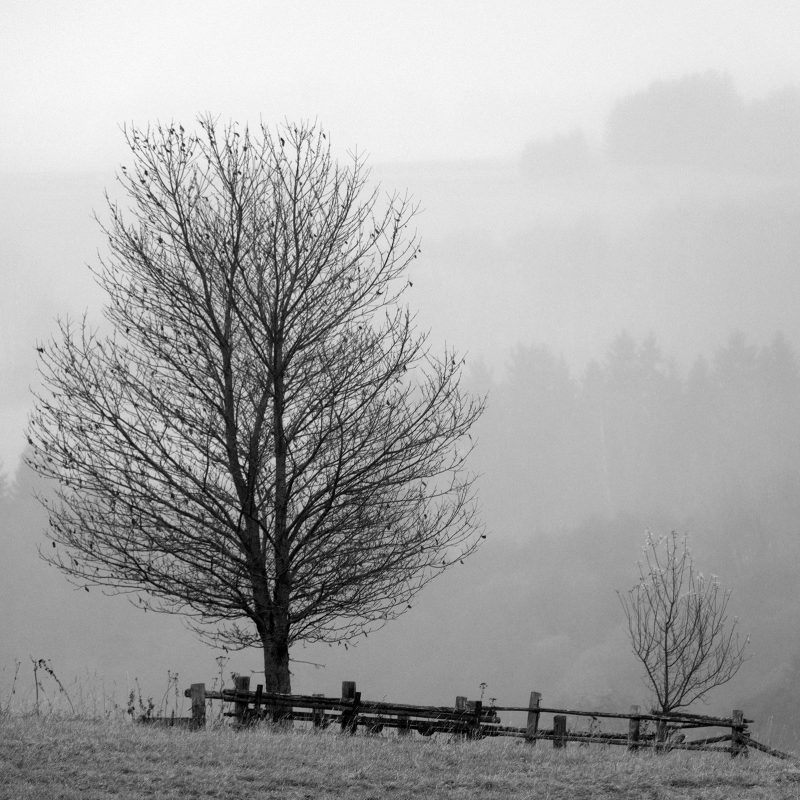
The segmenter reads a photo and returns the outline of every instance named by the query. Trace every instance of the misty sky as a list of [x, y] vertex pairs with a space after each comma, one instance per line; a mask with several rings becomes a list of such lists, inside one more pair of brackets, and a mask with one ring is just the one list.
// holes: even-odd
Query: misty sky
[[239, 119], [318, 118], [334, 135], [335, 143], [368, 151], [374, 161], [513, 157], [528, 140], [580, 127], [599, 137], [605, 116], [615, 100], [652, 82], [708, 70], [728, 72], [747, 99], [800, 80], [799, 6], [789, 0], [676, 0], [668, 3], [657, 0], [507, 0], [500, 2], [402, 0], [280, 3], [239, 0], [144, 0], [134, 3], [87, 0], [65, 3], [55, 0], [5, 0], [0, 6], [0, 94], [3, 104], [3, 134], [0, 140], [0, 170], [97, 170], [116, 165], [124, 154], [116, 126], [128, 120], [191, 119], [204, 110]]
[[[583, 649], [585, 631], [600, 624], [589, 614], [570, 645], [566, 632], [573, 608], [548, 609], [547, 575], [558, 577], [567, 557], [587, 571], [570, 577], [570, 592], [593, 591], [589, 605], [613, 627], [614, 588], [624, 586], [656, 493], [689, 494], [687, 486], [669, 487], [670, 470], [690, 484], [684, 457], [653, 476], [645, 470], [676, 441], [666, 422], [646, 460], [628, 440], [643, 441], [630, 424], [638, 411], [643, 431], [653, 428], [637, 395], [620, 412], [620, 494], [642, 474], [636, 501], [618, 510], [637, 514], [621, 538], [616, 520], [597, 535], [595, 520], [579, 529], [566, 556], [561, 539], [536, 541], [531, 532], [566, 528], [597, 512], [573, 464], [588, 464], [594, 446], [574, 423], [596, 407], [566, 415], [593, 358], [603, 362], [615, 337], [625, 330], [640, 344], [652, 333], [665, 357], [656, 364], [673, 385], [692, 387], [704, 371], [689, 371], [701, 354], [723, 375], [713, 357], [738, 328], [744, 355], [761, 352], [782, 331], [792, 352], [800, 352], [800, 2], [619, 0], [248, 2], [244, 0], [74, 0], [1, 0], [0, 5], [0, 375], [0, 473], [12, 474], [24, 446], [23, 430], [36, 378], [36, 344], [52, 335], [56, 315], [99, 315], [103, 300], [86, 267], [105, 246], [92, 214], [104, 217], [103, 192], [127, 156], [120, 125], [178, 119], [189, 126], [202, 111], [245, 122], [315, 119], [327, 130], [339, 157], [357, 147], [387, 190], [410, 191], [423, 207], [417, 221], [423, 249], [406, 299], [437, 346], [443, 339], [486, 368], [492, 384], [483, 458], [492, 537], [467, 574], [491, 596], [516, 598], [514, 618], [540, 627], [519, 630], [519, 673], [538, 664], [540, 684], [515, 686], [509, 700], [524, 699], [531, 688], [573, 687], [596, 677], [591, 699], [604, 689], [595, 664], [624, 645], [604, 631], [593, 649]], [[175, 650], [183, 647], [195, 681], [202, 658], [178, 623], [137, 617], [137, 638], [115, 622], [124, 603], [76, 592], [51, 571], [48, 596], [35, 589], [46, 580], [31, 544], [45, 523], [28, 495], [0, 533], [17, 549], [7, 593], [9, 635], [0, 636], [0, 669], [29, 653], [57, 658], [74, 645], [78, 664], [89, 647], [73, 634], [90, 603], [112, 651], [132, 651], [154, 669], [176, 668]], [[774, 578], [767, 543], [782, 555], [770, 557], [788, 572], [783, 585], [794, 587], [798, 484], [796, 418], [787, 412], [785, 426], [734, 446], [717, 436], [692, 468], [725, 485], [718, 495], [701, 483], [702, 502], [716, 502], [736, 523], [707, 508], [706, 553], [731, 538], [763, 550], [763, 573], [754, 572], [751, 606]], [[381, 639], [361, 649], [357, 668], [382, 674], [392, 695], [426, 654], [451, 681], [437, 624], [450, 629], [471, 685], [515, 679], [505, 660], [507, 608], [498, 606], [496, 622], [456, 571]], [[796, 624], [793, 607], [779, 615], [764, 592], [762, 619], [781, 616], [749, 678], [755, 686], [771, 668], [773, 683], [787, 684]], [[723, 393], [727, 399], [743, 397], [742, 419], [771, 422], [776, 412], [763, 413], [761, 382], [748, 392]], [[730, 509], [753, 463], [762, 471], [749, 514]], [[662, 503], [665, 526], [705, 518], [671, 495]], [[326, 681], [363, 677], [351, 665], [330, 668]], [[719, 433], [713, 396], [703, 425]], [[519, 561], [518, 586], [508, 584], [509, 559]], [[739, 435], [748, 426], [722, 421], [720, 431]], [[523, 570], [529, 562], [542, 572], [538, 584]], [[773, 487], [778, 466], [794, 478]], [[785, 393], [793, 413], [800, 390]], [[430, 702], [448, 701], [430, 686]], [[673, 356], [683, 377], [671, 374]]]
[[[726, 175], [699, 179], [680, 162], [645, 180], [618, 171], [591, 174], [592, 160], [610, 152], [634, 157], [641, 143], [694, 141], [701, 162], [734, 145], [734, 167], [755, 138], [763, 162], [800, 139], [800, 50], [796, 46], [800, 6], [790, 2], [475, 2], [149, 2], [5, 2], [0, 5], [0, 88], [4, 120], [0, 144], [0, 275], [2, 279], [0, 356], [3, 372], [0, 460], [12, 472], [24, 442], [22, 432], [35, 379], [35, 343], [50, 337], [56, 315], [98, 314], [102, 300], [86, 268], [104, 244], [91, 214], [103, 215], [103, 189], [113, 185], [113, 171], [127, 159], [120, 125], [174, 119], [190, 123], [205, 110], [239, 121], [317, 119], [328, 131], [340, 157], [350, 148], [366, 153], [387, 190], [410, 190], [424, 209], [418, 221], [426, 256], [410, 302], [437, 337], [497, 366], [516, 343], [545, 342], [582, 369], [623, 327], [638, 335], [653, 331], [668, 350], [687, 356], [716, 346], [737, 325], [762, 337], [790, 326], [795, 313], [779, 280], [751, 286], [734, 276], [740, 291], [731, 293], [723, 267], [733, 249], [751, 260], [736, 268], [748, 272], [774, 238], [772, 213], [788, 230], [799, 193], [773, 174], [759, 184]], [[784, 274], [796, 248], [782, 237], [773, 272]], [[681, 228], [680, 214], [688, 214], [690, 225], [665, 248], [660, 226]], [[752, 232], [751, 206], [771, 218]], [[695, 92], [691, 76], [717, 76]], [[553, 184], [579, 170], [581, 180]], [[726, 224], [705, 230], [720, 212]], [[770, 309], [776, 290], [785, 304]], [[528, 171], [519, 177], [523, 154]], [[745, 241], [731, 243], [731, 230]]]

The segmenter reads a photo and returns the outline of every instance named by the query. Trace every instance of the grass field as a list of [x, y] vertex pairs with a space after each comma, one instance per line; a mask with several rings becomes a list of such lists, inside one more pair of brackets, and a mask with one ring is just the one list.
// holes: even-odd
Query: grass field
[[396, 798], [528, 798], [560, 800], [587, 798], [721, 798], [800, 798], [800, 767], [757, 754], [736, 761], [725, 755], [675, 752], [665, 755], [629, 754], [622, 748], [571, 745], [565, 750], [555, 752], [548, 741], [531, 748], [518, 740], [450, 741], [445, 737], [406, 739], [273, 730], [265, 727], [236, 732], [226, 727], [197, 731], [151, 727], [119, 720], [0, 715], [0, 797], [16, 800], [134, 800], [140, 798], [353, 798], [357, 800]]

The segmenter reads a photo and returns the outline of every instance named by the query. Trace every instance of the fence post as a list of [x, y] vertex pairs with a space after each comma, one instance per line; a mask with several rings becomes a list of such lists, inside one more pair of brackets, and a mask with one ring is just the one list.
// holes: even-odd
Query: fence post
[[[454, 711], [458, 714], [465, 715], [467, 711], [467, 706], [468, 698], [465, 696], [456, 696], [455, 700]], [[455, 729], [462, 737], [466, 737], [468, 735], [469, 727], [469, 723], [465, 723], [463, 719], [461, 719], [454, 723]]]
[[234, 711], [235, 717], [240, 724], [247, 723], [249, 699], [238, 699], [238, 695], [242, 694], [249, 693], [250, 677], [238, 675], [234, 679], [234, 685], [237, 698]]
[[746, 727], [744, 723], [743, 710], [733, 709], [731, 717], [732, 724], [731, 729], [731, 756], [736, 757], [740, 756], [747, 757], [748, 753], [746, 742]]
[[630, 751], [637, 751], [639, 747], [640, 732], [639, 705], [631, 705], [630, 710], [631, 716], [629, 720], [628, 741], [627, 749]]
[[342, 710], [340, 718], [340, 725], [343, 732], [346, 730], [351, 734], [355, 734], [357, 727], [357, 721], [358, 707], [360, 703], [360, 692], [356, 692], [356, 682], [352, 681], [342, 681], [342, 701], [352, 703], [352, 708]]
[[566, 715], [556, 715], [554, 718], [554, 723], [553, 734], [554, 732], [553, 744], [554, 748], [562, 748], [566, 747]]
[[260, 715], [261, 706], [263, 693], [263, 684], [257, 684], [256, 689], [254, 700], [253, 715], [254, 719], [259, 719]]
[[659, 719], [656, 723], [656, 735], [655, 748], [656, 752], [662, 751], [663, 752], [667, 750], [666, 742], [667, 742], [667, 719]]
[[468, 724], [468, 729], [467, 738], [476, 740], [481, 738], [481, 729], [482, 701], [477, 699], [474, 703], [473, 714], [471, 719]]
[[527, 717], [527, 724], [526, 728], [525, 741], [535, 746], [538, 731], [539, 719], [539, 709], [541, 697], [541, 693], [535, 691], [531, 691], [529, 701], [529, 709]]
[[206, 715], [205, 685], [202, 683], [191, 684], [190, 691], [192, 719], [192, 725], [197, 729], [205, 727]]
[[398, 720], [398, 736], [408, 736], [411, 732], [409, 714], [398, 714], [397, 718]]
[[[312, 723], [315, 730], [317, 730], [323, 727], [324, 713], [324, 709], [314, 706], [312, 709]], [[325, 695], [316, 693], [312, 697], [322, 697]]]
[[354, 698], [356, 690], [356, 681], [343, 681], [342, 684], [341, 698], [344, 702], [344, 700], [350, 700], [350, 701]]

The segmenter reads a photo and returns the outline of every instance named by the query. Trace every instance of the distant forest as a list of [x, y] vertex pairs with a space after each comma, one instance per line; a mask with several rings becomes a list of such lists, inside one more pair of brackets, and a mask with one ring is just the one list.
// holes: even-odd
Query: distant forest
[[[488, 407], [479, 427], [478, 463], [489, 484], [504, 487], [504, 499], [515, 508], [514, 534], [521, 536], [573, 527], [591, 516], [612, 517], [621, 513], [701, 521], [716, 518], [722, 509], [758, 511], [760, 515], [800, 495], [800, 368], [796, 351], [780, 333], [762, 348], [748, 343], [744, 335], [736, 332], [710, 359], [699, 358], [687, 373], [682, 375], [652, 337], [640, 342], [623, 333], [612, 343], [603, 362], [592, 362], [581, 377], [573, 375], [565, 362], [544, 347], [517, 346], [509, 356], [505, 378], [494, 383], [480, 367], [472, 374], [476, 389], [488, 391]], [[738, 550], [739, 559], [762, 552], [764, 536], [775, 546], [781, 520], [771, 518], [749, 534], [750, 546]], [[790, 512], [793, 524], [798, 521], [795, 505]]]

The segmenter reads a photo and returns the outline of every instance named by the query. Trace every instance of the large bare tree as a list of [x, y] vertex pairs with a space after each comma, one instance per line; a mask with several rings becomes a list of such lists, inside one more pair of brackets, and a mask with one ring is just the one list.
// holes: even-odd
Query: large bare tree
[[729, 621], [726, 613], [731, 592], [722, 588], [716, 576], [707, 577], [696, 571], [686, 538], [673, 532], [668, 536], [657, 538], [648, 533], [644, 547], [644, 561], [639, 563], [639, 582], [625, 594], [619, 595], [627, 621], [633, 652], [643, 666], [647, 684], [654, 694], [660, 712], [667, 713], [685, 707], [702, 698], [712, 689], [728, 682], [736, 675], [744, 660], [747, 641], [738, 637], [736, 620]]
[[466, 471], [470, 428], [483, 406], [460, 389], [463, 360], [448, 350], [435, 357], [400, 298], [410, 284], [405, 270], [419, 252], [416, 235], [408, 231], [415, 210], [406, 198], [382, 197], [368, 186], [369, 174], [356, 155], [343, 168], [333, 159], [325, 133], [313, 126], [248, 129], [202, 117], [196, 135], [177, 125], [125, 129], [133, 161], [119, 175], [127, 207], [109, 201], [110, 219], [103, 226], [111, 253], [92, 271], [107, 294], [108, 335], [83, 323], [60, 322], [59, 334], [39, 348], [43, 386], [28, 428], [33, 469], [57, 482], [56, 498], [47, 502], [53, 546], [45, 555], [80, 585], [98, 585], [135, 593], [143, 606], [187, 615], [200, 634], [225, 647], [262, 647], [267, 691], [290, 692], [289, 647], [297, 641], [346, 641], [403, 612], [422, 585], [474, 550], [480, 536], [471, 474]]

